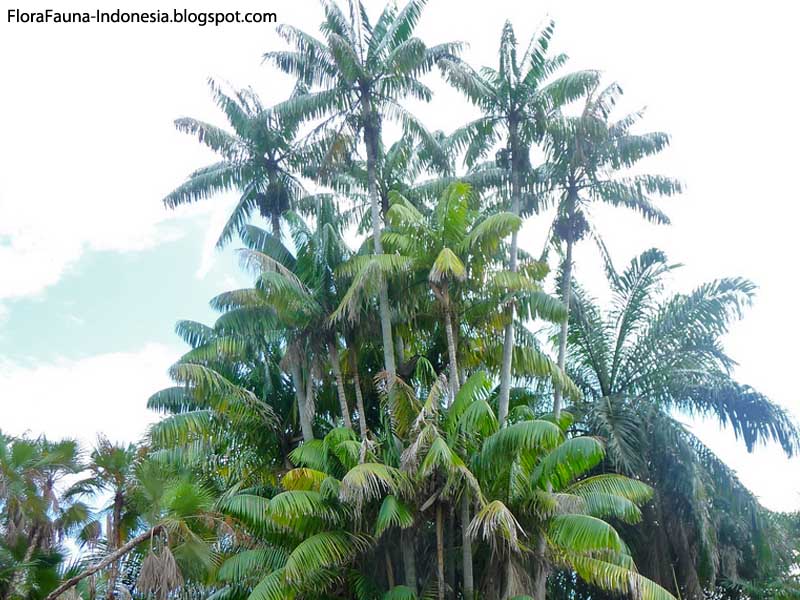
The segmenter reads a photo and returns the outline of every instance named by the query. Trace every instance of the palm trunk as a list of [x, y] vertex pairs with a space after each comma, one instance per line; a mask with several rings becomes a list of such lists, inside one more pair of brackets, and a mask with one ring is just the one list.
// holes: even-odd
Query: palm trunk
[[442, 503], [437, 501], [436, 512], [436, 537], [437, 559], [437, 588], [438, 600], [445, 600], [445, 575], [444, 552], [443, 512]]
[[[367, 160], [368, 191], [370, 197], [374, 250], [376, 255], [383, 254], [381, 235], [381, 221], [380, 200], [377, 183], [377, 166], [380, 129], [379, 117], [372, 109], [369, 97], [367, 95], [363, 102], [364, 132]], [[385, 369], [393, 381], [396, 372], [394, 346], [392, 340], [391, 316], [386, 279], [382, 277], [379, 295], [379, 308]]]
[[465, 490], [462, 496], [461, 503], [461, 513], [460, 518], [461, 522], [462, 542], [463, 582], [463, 594], [464, 600], [473, 600], [474, 596], [473, 560], [472, 551], [471, 540], [468, 534], [468, 527], [471, 519], [470, 514], [470, 504], [468, 492]]
[[45, 600], [54, 600], [66, 591], [76, 585], [82, 580], [105, 568], [110, 564], [116, 561], [140, 544], [158, 534], [162, 530], [162, 525], [158, 525], [137, 536], [124, 545], [105, 557], [104, 559], [75, 576], [71, 577], [46, 596]]
[[[121, 524], [123, 504], [124, 499], [121, 492], [118, 491], [115, 495], [110, 536], [112, 543], [110, 550], [113, 550], [121, 546]], [[118, 562], [114, 561], [110, 566], [107, 584], [106, 596], [107, 600], [114, 600], [116, 595], [115, 590], [116, 582], [118, 575]]]
[[280, 213], [276, 212], [272, 212], [271, 217], [272, 234], [276, 239], [281, 240], [281, 230]]
[[24, 597], [24, 588], [27, 582], [29, 566], [38, 547], [41, 539], [41, 527], [34, 526], [32, 535], [25, 553], [21, 567], [15, 571], [8, 588], [7, 598], [20, 598]]
[[450, 383], [450, 401], [448, 407], [454, 401], [460, 385], [458, 366], [457, 363], [456, 344], [453, 329], [449, 306], [449, 298], [446, 290], [445, 293], [445, 299], [447, 303], [444, 318], [448, 349], [450, 375], [449, 379]]
[[535, 563], [533, 577], [533, 595], [536, 600], [545, 600], [546, 596], [546, 587], [549, 571], [549, 567], [546, 561], [545, 555], [546, 547], [546, 540], [543, 534], [539, 533], [537, 538]]
[[[515, 308], [513, 304], [507, 311], [509, 319], [504, 332], [504, 341], [500, 377], [500, 391], [498, 401], [498, 418], [500, 425], [504, 426], [508, 414], [511, 382], [511, 375], [514, 341], [514, 330]], [[510, 121], [509, 140], [511, 155], [512, 214], [520, 214], [521, 183], [520, 178], [520, 152], [516, 121]], [[512, 231], [509, 261], [509, 269], [513, 272], [517, 272], [518, 248], [518, 231]]]
[[314, 439], [312, 420], [309, 418], [309, 414], [306, 405], [306, 399], [303, 388], [302, 373], [299, 362], [296, 357], [291, 357], [290, 364], [292, 376], [295, 392], [295, 396], [298, 408], [298, 416], [300, 423], [304, 442], [308, 442]]
[[[351, 368], [356, 399], [356, 406], [359, 417], [359, 425], [360, 435], [362, 442], [366, 442], [368, 436], [368, 432], [366, 422], [366, 415], [361, 386], [357, 360], [355, 353], [356, 351], [353, 344], [348, 344], [348, 354]], [[363, 456], [361, 461], [363, 463]]]
[[[563, 268], [562, 291], [562, 300], [566, 308], [566, 315], [561, 325], [559, 337], [558, 366], [563, 372], [565, 367], [566, 351], [569, 317], [572, 277], [574, 240], [571, 231], [567, 239], [567, 249]], [[559, 418], [562, 407], [562, 389], [556, 388], [554, 394], [553, 412], [556, 419]], [[572, 220], [574, 216], [574, 203], [569, 208], [568, 219]]]
[[401, 548], [404, 570], [405, 585], [411, 589], [416, 595], [417, 591], [417, 583], [415, 553], [416, 552], [415, 543], [415, 537], [413, 529], [408, 529], [401, 532]]
[[395, 587], [396, 583], [395, 582], [394, 572], [393, 568], [391, 555], [388, 546], [384, 546], [384, 555], [386, 568], [387, 578], [388, 585], [390, 589]]
[[337, 386], [337, 390], [340, 407], [345, 427], [352, 428], [352, 423], [350, 417], [350, 412], [348, 407], [343, 378], [341, 370], [340, 359], [338, 349], [335, 341], [331, 339], [328, 343], [330, 358]]

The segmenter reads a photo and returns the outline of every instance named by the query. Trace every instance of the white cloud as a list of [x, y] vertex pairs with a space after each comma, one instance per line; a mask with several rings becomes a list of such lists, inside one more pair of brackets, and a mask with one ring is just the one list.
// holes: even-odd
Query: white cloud
[[136, 352], [102, 354], [76, 360], [62, 360], [30, 367], [7, 361], [0, 363], [0, 410], [3, 414], [2, 429], [5, 434], [19, 435], [27, 431], [32, 435], [43, 434], [53, 439], [68, 437], [77, 438], [86, 445], [90, 445], [101, 431], [113, 441], [127, 442], [139, 439], [148, 425], [157, 419], [157, 415], [146, 409], [147, 397], [170, 384], [166, 369], [177, 357], [175, 350], [160, 344], [148, 344]]

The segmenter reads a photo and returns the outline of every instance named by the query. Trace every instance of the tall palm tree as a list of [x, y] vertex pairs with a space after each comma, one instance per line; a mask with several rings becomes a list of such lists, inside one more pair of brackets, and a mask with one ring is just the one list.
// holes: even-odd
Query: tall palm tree
[[[591, 203], [598, 202], [613, 206], [622, 206], [638, 212], [651, 223], [668, 224], [669, 218], [652, 203], [655, 196], [670, 196], [681, 191], [681, 184], [670, 177], [648, 174], [631, 174], [627, 172], [645, 158], [656, 155], [669, 145], [669, 136], [663, 132], [636, 133], [631, 130], [641, 118], [644, 112], [633, 113], [612, 121], [611, 112], [622, 91], [616, 83], [602, 89], [598, 83], [588, 93], [581, 113], [577, 116], [562, 115], [550, 120], [547, 129], [546, 144], [549, 156], [549, 166], [545, 174], [546, 186], [557, 199], [557, 217], [553, 227], [553, 242], [565, 245], [560, 285], [563, 300], [569, 311], [573, 268], [573, 248], [589, 231], [588, 208]], [[558, 365], [563, 368], [565, 363], [569, 312], [561, 326], [558, 343]], [[561, 410], [561, 394], [556, 390], [553, 409], [556, 414]]]
[[[644, 528], [633, 538], [635, 555], [647, 575], [687, 597], [700, 597], [704, 580], [713, 582], [724, 544], [737, 545], [758, 537], [750, 528], [756, 524], [753, 516], [761, 510], [733, 473], [678, 420], [682, 414], [712, 417], [732, 429], [749, 450], [759, 443], [777, 442], [790, 457], [798, 449], [798, 432], [786, 412], [750, 387], [737, 383], [729, 373], [734, 361], [724, 352], [720, 341], [732, 322], [751, 301], [754, 287], [743, 279], [723, 279], [699, 286], [690, 293], [663, 297], [663, 279], [674, 267], [658, 249], [642, 253], [620, 273], [607, 261], [608, 280], [613, 294], [611, 308], [604, 313], [579, 285], [573, 292], [573, 313], [569, 327], [568, 372], [582, 390], [584, 400], [573, 408], [580, 426], [607, 440], [609, 466], [648, 481], [656, 489], [652, 508], [645, 512]], [[726, 543], [721, 537], [727, 510], [745, 529]]]
[[[427, 0], [411, 0], [401, 9], [389, 2], [373, 25], [369, 20], [361, 0], [349, 0], [346, 12], [333, 0], [322, 0], [325, 18], [320, 28], [323, 39], [318, 39], [294, 27], [283, 25], [278, 28], [279, 33], [295, 50], [267, 52], [263, 58], [306, 84], [320, 89], [291, 99], [278, 107], [279, 112], [296, 117], [326, 118], [318, 129], [352, 134], [353, 141], [362, 136], [366, 152], [367, 177], [371, 211], [373, 251], [377, 255], [382, 255], [380, 198], [378, 184], [378, 166], [383, 149], [382, 130], [384, 119], [389, 118], [400, 122], [407, 133], [422, 141], [429, 140], [434, 148], [433, 138], [419, 121], [398, 102], [406, 96], [429, 102], [433, 93], [418, 78], [433, 67], [437, 60], [450, 55], [458, 49], [458, 44], [451, 43], [429, 47], [413, 34]], [[379, 287], [379, 305], [385, 370], [393, 375], [396, 371], [388, 290], [384, 281]]]
[[[481, 110], [482, 115], [453, 134], [451, 142], [455, 149], [465, 151], [465, 160], [468, 166], [473, 166], [501, 143], [496, 170], [500, 170], [500, 177], [495, 178], [505, 188], [510, 188], [510, 210], [515, 215], [522, 215], [524, 193], [530, 195], [532, 172], [530, 156], [532, 146], [542, 140], [548, 121], [555, 110], [565, 103], [580, 97], [598, 77], [594, 71], [579, 72], [549, 80], [554, 73], [565, 64], [567, 57], [562, 54], [548, 57], [548, 49], [554, 26], [552, 22], [532, 37], [524, 54], [519, 55], [517, 39], [511, 22], [506, 22], [501, 35], [498, 69], [486, 67], [477, 72], [462, 62], [444, 61], [446, 78]], [[509, 309], [512, 314], [505, 328], [499, 406], [499, 417], [504, 424], [508, 411], [514, 341], [513, 306]], [[508, 266], [513, 273], [518, 269], [518, 231], [513, 231], [511, 237]], [[529, 201], [525, 211], [530, 212], [533, 202]]]
[[281, 237], [281, 219], [285, 212], [294, 209], [304, 190], [297, 174], [311, 157], [310, 150], [296, 141], [300, 123], [299, 119], [279, 114], [265, 107], [252, 89], [239, 90], [229, 94], [224, 92], [216, 82], [209, 80], [212, 95], [227, 119], [231, 131], [189, 117], [177, 119], [174, 124], [178, 130], [197, 137], [199, 141], [221, 157], [220, 161], [192, 172], [184, 183], [165, 197], [163, 203], [170, 208], [235, 190], [240, 197], [218, 239], [217, 246], [224, 246], [237, 234], [255, 211], [271, 222], [273, 236]]

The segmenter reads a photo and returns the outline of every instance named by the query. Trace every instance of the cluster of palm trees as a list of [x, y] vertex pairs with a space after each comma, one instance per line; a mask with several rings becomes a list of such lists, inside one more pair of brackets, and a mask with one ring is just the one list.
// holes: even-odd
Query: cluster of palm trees
[[[798, 430], [783, 410], [753, 389], [735, 381], [721, 339], [753, 297], [753, 284], [740, 278], [715, 280], [686, 294], [667, 295], [662, 282], [674, 266], [660, 250], [649, 249], [618, 271], [590, 219], [592, 202], [631, 208], [653, 223], [669, 223], [654, 201], [681, 191], [672, 178], [642, 173], [638, 163], [668, 146], [667, 134], [635, 132], [642, 113], [613, 117], [620, 86], [603, 86], [598, 71], [562, 74], [567, 58], [549, 51], [552, 23], [521, 47], [509, 22], [502, 29], [498, 67], [475, 70], [459, 58], [459, 42], [430, 47], [413, 34], [426, 2], [390, 3], [373, 22], [360, 2], [325, 2], [319, 37], [285, 25], [278, 30], [291, 49], [266, 53], [265, 60], [298, 81], [290, 99], [268, 108], [251, 89], [228, 92], [211, 81], [212, 93], [228, 122], [226, 129], [185, 117], [175, 124], [220, 155], [218, 162], [196, 171], [164, 200], [169, 208], [233, 191], [240, 197], [218, 240], [221, 246], [241, 238], [240, 262], [253, 276], [253, 287], [223, 293], [210, 302], [221, 315], [213, 325], [181, 320], [176, 331], [191, 348], [169, 371], [176, 385], [152, 395], [148, 406], [165, 414], [139, 447], [117, 447], [102, 440], [86, 463], [73, 444], [5, 438], [0, 459], [0, 593], [5, 598], [212, 598], [216, 600], [345, 599], [671, 598], [790, 598], [797, 593], [797, 517], [769, 513], [682, 421], [695, 415], [717, 418], [750, 448], [776, 442], [790, 456], [798, 449]], [[430, 101], [433, 93], [420, 77], [435, 69], [479, 110], [479, 117], [448, 135], [429, 131], [403, 104], [406, 99]], [[605, 310], [574, 277], [574, 245], [588, 237], [595, 241], [604, 262], [612, 299]], [[542, 218], [548, 207], [556, 209], [544, 255], [534, 257], [519, 246], [524, 220]], [[69, 561], [57, 539], [71, 532], [82, 550]], [[385, 140], [385, 122], [397, 122], [398, 140]], [[546, 292], [550, 265], [556, 266], [556, 294]], [[56, 481], [69, 473], [79, 482], [59, 487]], [[85, 503], [101, 497], [100, 512]]]

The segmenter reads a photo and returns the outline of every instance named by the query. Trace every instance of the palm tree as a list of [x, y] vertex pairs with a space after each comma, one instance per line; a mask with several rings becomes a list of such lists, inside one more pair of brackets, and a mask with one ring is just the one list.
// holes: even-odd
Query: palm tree
[[[135, 528], [137, 515], [130, 505], [131, 486], [134, 480], [136, 464], [142, 453], [134, 444], [122, 445], [112, 444], [107, 438], [100, 436], [86, 466], [89, 474], [71, 486], [65, 494], [69, 497], [77, 496], [96, 497], [110, 494], [110, 504], [102, 510], [107, 514], [106, 539], [106, 550], [112, 552], [118, 549], [129, 539], [131, 531]], [[119, 573], [119, 564], [115, 562], [110, 565], [106, 585], [106, 599], [113, 600], [117, 594], [116, 584]]]
[[724, 351], [719, 340], [753, 297], [753, 284], [743, 279], [722, 279], [700, 286], [689, 293], [662, 297], [663, 278], [677, 266], [669, 264], [663, 252], [653, 249], [640, 254], [620, 273], [607, 261], [608, 280], [613, 294], [611, 308], [604, 313], [579, 285], [573, 292], [573, 313], [569, 327], [568, 372], [583, 392], [584, 401], [574, 407], [580, 426], [607, 440], [609, 465], [653, 484], [656, 496], [633, 546], [639, 562], [649, 576], [689, 598], [702, 594], [703, 580], [713, 582], [724, 542], [718, 535], [726, 529], [721, 518], [742, 524], [743, 531], [730, 537], [727, 543], [740, 548], [760, 536], [750, 528], [758, 522], [752, 515], [762, 512], [754, 498], [738, 481], [734, 473], [687, 429], [674, 414], [716, 417], [751, 449], [757, 444], [775, 441], [791, 456], [797, 449], [798, 433], [788, 414], [756, 391], [735, 381], [729, 373], [734, 362]]
[[[341, 236], [341, 222], [330, 200], [321, 200], [316, 215], [313, 231], [294, 213], [287, 215], [297, 251], [294, 255], [274, 236], [252, 227], [248, 229], [244, 239], [252, 247], [243, 254], [245, 264], [255, 267], [259, 274], [257, 288], [222, 295], [214, 301], [221, 308], [235, 308], [260, 309], [273, 316], [276, 327], [287, 339], [287, 359], [298, 396], [304, 441], [313, 439], [312, 427], [314, 395], [313, 390], [315, 369], [321, 361], [329, 363], [333, 372], [341, 415], [346, 428], [352, 427], [339, 354], [340, 334], [331, 324], [329, 317], [339, 302], [339, 283], [335, 273], [338, 267], [348, 259], [349, 251]], [[304, 379], [307, 393], [301, 400], [299, 393], [303, 388]], [[319, 360], [327, 355], [328, 361]]]
[[[485, 215], [480, 212], [477, 197], [468, 184], [455, 183], [448, 186], [427, 217], [402, 196], [397, 193], [387, 216], [389, 226], [383, 237], [386, 247], [407, 260], [409, 274], [403, 287], [408, 291], [418, 289], [421, 281], [432, 292], [441, 311], [441, 319], [445, 333], [449, 370], [450, 399], [457, 394], [463, 371], [458, 365], [457, 328], [470, 326], [469, 319], [479, 314], [486, 320], [490, 319], [479, 309], [484, 305], [494, 311], [510, 295], [515, 296], [528, 307], [529, 314], [558, 322], [563, 312], [559, 304], [542, 291], [532, 274], [533, 263], [527, 261], [521, 273], [505, 272], [495, 259], [503, 239], [522, 225], [519, 217], [507, 212]], [[564, 379], [556, 376], [557, 385], [564, 385]]]
[[208, 82], [216, 102], [225, 114], [232, 132], [192, 118], [179, 118], [174, 123], [178, 130], [197, 137], [199, 141], [222, 157], [220, 161], [193, 172], [184, 183], [165, 197], [163, 203], [170, 208], [211, 197], [215, 195], [235, 190], [241, 196], [216, 242], [220, 247], [228, 243], [256, 210], [271, 223], [273, 236], [281, 238], [281, 219], [285, 212], [294, 208], [303, 191], [303, 187], [296, 175], [312, 156], [310, 151], [296, 142], [300, 121], [264, 107], [253, 89], [243, 89], [227, 95], [212, 79]]
[[[398, 102], [408, 96], [429, 102], [432, 95], [428, 87], [419, 80], [420, 76], [431, 69], [439, 59], [453, 54], [458, 48], [458, 44], [443, 44], [429, 48], [413, 34], [427, 0], [410, 0], [401, 10], [389, 2], [373, 25], [360, 0], [349, 0], [347, 14], [332, 0], [323, 0], [325, 19], [320, 29], [325, 39], [320, 40], [294, 27], [283, 25], [278, 28], [279, 34], [296, 49], [289, 51], [267, 52], [263, 57], [283, 71], [296, 77], [306, 85], [320, 87], [318, 91], [292, 98], [278, 107], [279, 112], [296, 117], [326, 117], [319, 129], [344, 134], [347, 129], [355, 139], [362, 135], [366, 151], [367, 180], [371, 211], [373, 251], [377, 255], [382, 255], [380, 200], [378, 186], [378, 166], [382, 152], [382, 128], [384, 119], [389, 118], [400, 122], [406, 132], [434, 147], [433, 139], [421, 123]], [[379, 286], [379, 304], [385, 369], [393, 376], [396, 371], [388, 291], [385, 282]]]
[[53, 550], [65, 535], [79, 528], [89, 517], [88, 507], [63, 496], [60, 487], [64, 478], [80, 471], [78, 444], [73, 440], [52, 442], [43, 437], [33, 440], [25, 438], [15, 439], [0, 435], [0, 503], [2, 520], [0, 529], [8, 546], [24, 546], [24, 555], [19, 562], [13, 565], [4, 598], [14, 598], [23, 597], [28, 593], [29, 577], [36, 569], [34, 558], [38, 553]]
[[[611, 120], [611, 112], [622, 91], [616, 83], [602, 89], [596, 84], [587, 95], [582, 112], [577, 116], [562, 115], [550, 121], [547, 128], [546, 144], [550, 163], [545, 177], [547, 188], [557, 197], [557, 217], [553, 227], [553, 243], [566, 245], [562, 266], [560, 288], [563, 300], [569, 311], [573, 268], [573, 248], [590, 230], [587, 207], [593, 202], [629, 208], [638, 212], [650, 222], [664, 224], [670, 223], [668, 217], [653, 204], [653, 196], [669, 196], [681, 192], [681, 185], [675, 180], [661, 175], [641, 174], [620, 174], [621, 170], [630, 169], [646, 158], [658, 154], [669, 145], [669, 136], [663, 132], [635, 133], [631, 129], [641, 119], [643, 112], [629, 114], [616, 121]], [[563, 368], [565, 363], [569, 312], [561, 326], [558, 345], [558, 365]], [[561, 394], [556, 390], [553, 409], [556, 414], [561, 410]]]
[[[465, 150], [465, 162], [472, 167], [499, 143], [503, 145], [497, 161], [500, 177], [494, 178], [505, 187], [510, 186], [510, 210], [515, 215], [521, 215], [524, 192], [530, 194], [532, 173], [530, 154], [532, 146], [542, 140], [548, 121], [555, 110], [565, 103], [580, 97], [598, 79], [594, 71], [579, 72], [547, 81], [567, 60], [565, 55], [548, 56], [547, 52], [554, 27], [552, 22], [532, 37], [525, 53], [519, 57], [517, 40], [511, 22], [506, 22], [501, 35], [498, 69], [484, 68], [476, 72], [462, 62], [446, 61], [445, 70], [447, 79], [481, 110], [481, 116], [463, 127], [452, 136], [451, 143], [456, 150]], [[505, 422], [508, 411], [514, 341], [513, 306], [509, 309], [512, 314], [505, 327], [499, 408], [501, 423]], [[518, 231], [513, 231], [511, 237], [508, 266], [513, 273], [518, 269]], [[530, 200], [525, 208], [528, 213], [534, 205]], [[486, 179], [486, 168], [481, 175]]]

